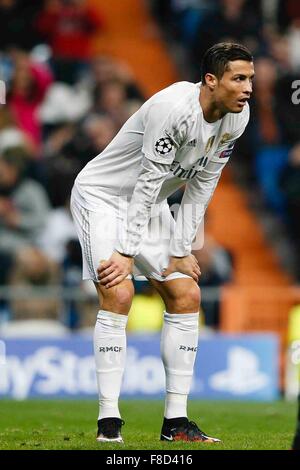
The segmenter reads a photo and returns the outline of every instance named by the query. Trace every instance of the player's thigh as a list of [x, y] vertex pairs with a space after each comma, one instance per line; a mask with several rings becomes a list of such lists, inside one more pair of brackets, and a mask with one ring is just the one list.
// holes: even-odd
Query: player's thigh
[[106, 207], [101, 208], [96, 212], [88, 210], [80, 205], [74, 198], [71, 202], [72, 214], [82, 250], [83, 272], [83, 279], [93, 281], [97, 291], [100, 309], [108, 310], [116, 313], [127, 314], [130, 308], [134, 292], [131, 276], [112, 288], [107, 289], [105, 286], [101, 286], [98, 281], [97, 269], [101, 261], [109, 259], [113, 252], [118, 234], [119, 226], [119, 220], [113, 208], [110, 210]]
[[161, 282], [154, 279], [148, 278], [149, 281], [161, 296], [169, 313], [193, 313], [199, 311], [201, 298], [199, 286], [197, 284], [192, 278], [179, 278]]

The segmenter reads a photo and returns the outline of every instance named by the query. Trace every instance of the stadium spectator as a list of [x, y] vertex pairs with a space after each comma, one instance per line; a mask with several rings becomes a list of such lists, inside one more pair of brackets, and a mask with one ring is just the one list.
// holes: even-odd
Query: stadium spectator
[[[109, 143], [115, 135], [118, 129], [114, 120], [109, 113], [100, 114], [90, 113], [85, 119], [82, 123], [83, 138], [87, 144], [86, 147], [81, 154], [80, 159], [82, 163], [86, 162], [92, 157], [90, 156], [95, 156], [104, 150], [104, 149]], [[122, 125], [124, 121], [119, 121]]]
[[[82, 261], [80, 248], [76, 232], [69, 208], [69, 198], [68, 196], [63, 207], [58, 207], [50, 211], [45, 227], [40, 236], [38, 245], [44, 255], [48, 257], [53, 263], [55, 262], [60, 266], [61, 276], [60, 281], [63, 286], [68, 288], [81, 289], [82, 282], [81, 277], [81, 267]], [[86, 305], [82, 305], [75, 300], [68, 299], [64, 301], [64, 322], [68, 327], [72, 329], [88, 325], [89, 318], [86, 318], [88, 309]]]
[[[31, 141], [28, 138], [26, 134], [13, 124], [12, 126], [8, 125], [2, 128], [0, 123], [0, 153], [10, 148], [18, 147], [22, 147], [26, 151], [26, 155], [28, 159], [34, 159], [34, 148]], [[1, 116], [0, 119], [1, 121]]]
[[162, 34], [166, 35], [172, 41], [177, 40], [181, 42], [186, 46], [193, 42], [198, 26], [209, 12], [217, 10], [218, 0], [150, 0], [150, 8], [153, 14], [160, 25]]
[[260, 135], [260, 142], [264, 145], [277, 145], [280, 141], [280, 137], [279, 128], [274, 111], [274, 95], [277, 77], [276, 63], [270, 58], [265, 57], [257, 59], [256, 64], [255, 91], [254, 95], [255, 97], [255, 109], [257, 121], [258, 121], [257, 126], [258, 135]]
[[17, 286], [25, 289], [22, 298], [15, 297], [9, 304], [13, 320], [43, 319], [60, 320], [60, 316], [62, 312], [62, 305], [60, 300], [50, 292], [43, 297], [32, 296], [31, 291], [32, 287], [44, 287], [58, 286], [60, 279], [59, 266], [51, 260], [39, 250], [36, 247], [28, 246], [18, 250], [14, 261], [14, 265], [11, 271], [9, 282], [11, 286]]
[[88, 68], [92, 53], [92, 39], [95, 33], [100, 31], [104, 26], [104, 19], [99, 8], [93, 8], [84, 0], [47, 0], [42, 11], [39, 14], [37, 18], [37, 28], [40, 33], [50, 45], [52, 49], [53, 57], [52, 63], [56, 80], [74, 84], [80, 77], [84, 71]]
[[245, 0], [220, 0], [219, 5], [216, 11], [208, 12], [201, 21], [195, 34], [191, 60], [195, 66], [195, 72], [197, 74], [198, 66], [205, 51], [215, 43], [225, 41], [230, 41], [242, 43], [249, 48], [253, 55], [257, 55], [259, 51], [264, 50], [265, 46], [262, 30], [262, 23], [256, 11], [248, 5]]
[[[275, 61], [270, 57], [259, 57], [256, 62], [256, 66], [255, 90], [253, 96], [252, 117], [252, 134], [249, 139], [248, 146], [252, 152], [252, 156], [249, 160], [251, 163], [252, 168], [248, 170], [255, 174], [256, 180], [261, 189], [261, 193], [267, 206], [283, 217], [285, 209], [284, 198], [280, 186], [280, 174], [286, 163], [287, 157], [287, 149], [284, 143], [283, 133], [278, 110], [279, 105], [276, 92], [279, 78], [279, 73]], [[255, 135], [255, 139], [251, 138]]]
[[95, 98], [94, 110], [99, 113], [105, 113], [113, 120], [118, 130], [121, 128], [124, 123], [139, 107], [142, 103], [136, 100], [135, 101], [127, 99], [126, 92], [126, 85], [121, 81], [117, 79], [113, 79], [106, 83], [102, 84], [101, 89], [98, 88]]
[[285, 198], [288, 217], [289, 232], [293, 241], [296, 261], [296, 276], [298, 281], [300, 281], [300, 141], [290, 150], [288, 163], [283, 170], [281, 177], [281, 188], [283, 189]]
[[69, 122], [59, 122], [61, 123], [44, 126], [45, 137], [43, 143], [43, 155], [45, 159], [42, 163], [46, 173], [48, 172], [48, 160], [54, 159], [62, 154], [64, 147], [73, 139], [76, 134], [77, 126], [75, 123]]
[[[38, 245], [44, 256], [60, 267], [60, 281], [63, 287], [69, 288], [80, 289], [82, 284], [81, 275], [81, 267], [82, 261], [80, 248], [76, 232], [69, 208], [69, 198], [68, 196], [63, 207], [60, 206], [50, 211], [46, 224], [39, 239]], [[63, 302], [64, 308], [64, 314], [63, 318], [65, 325], [72, 329], [82, 326], [87, 326], [89, 318], [85, 318], [87, 313], [87, 306], [72, 299], [68, 299]]]
[[112, 58], [105, 56], [96, 56], [91, 62], [91, 66], [90, 73], [85, 78], [83, 82], [93, 95], [93, 101], [95, 101], [101, 92], [101, 88], [106, 84], [117, 81], [124, 85], [126, 92], [126, 99], [134, 99], [144, 101], [145, 97], [135, 81], [133, 74], [129, 66]]
[[37, 14], [41, 7], [41, 2], [30, 2], [22, 0], [0, 0], [0, 24], [1, 38], [0, 51], [8, 51], [10, 48], [15, 47], [24, 49], [28, 51], [41, 40], [37, 32], [35, 26], [35, 19]]
[[109, 116], [90, 113], [78, 124], [67, 124], [60, 126], [55, 130], [52, 129], [52, 133], [48, 138], [45, 145], [45, 153], [48, 157], [43, 163], [44, 179], [52, 206], [57, 207], [64, 206], [66, 200], [69, 196], [75, 178], [78, 173], [89, 160], [100, 153], [114, 136], [116, 132], [115, 124]]
[[51, 204], [51, 206], [55, 208], [63, 206], [70, 194], [71, 187], [78, 172], [82, 167], [81, 162], [75, 157], [70, 157], [66, 150], [56, 155], [44, 162], [43, 166], [44, 174], [43, 176], [46, 188]]
[[26, 154], [22, 147], [16, 148], [11, 147], [0, 154], [0, 257], [1, 261], [0, 280], [0, 284], [5, 284], [11, 266], [15, 255], [19, 249], [29, 246], [36, 245], [39, 234], [45, 223], [49, 208], [49, 203], [45, 190], [36, 182], [25, 177], [26, 165], [27, 167]]
[[277, 23], [282, 33], [286, 32], [291, 23], [300, 19], [300, 5], [298, 0], [279, 0], [277, 7]]
[[51, 131], [59, 126], [69, 123], [76, 123], [85, 117], [86, 113], [88, 113], [92, 105], [92, 98], [84, 87], [79, 85], [73, 86], [58, 82], [54, 82], [49, 88], [44, 100], [39, 110], [39, 115], [43, 124], [44, 138], [48, 136]]
[[51, 210], [48, 215], [46, 223], [41, 233], [38, 241], [38, 245], [42, 252], [50, 259], [58, 264], [62, 264], [67, 256], [68, 252], [67, 244], [71, 240], [77, 240], [76, 232], [69, 208], [69, 198], [67, 198], [64, 207], [61, 206]]
[[44, 99], [46, 92], [52, 81], [52, 75], [49, 69], [45, 66], [37, 63], [33, 63], [27, 53], [17, 50], [12, 54], [14, 65], [14, 70], [8, 95], [8, 105], [16, 124], [28, 137], [33, 145], [38, 156], [41, 149], [42, 135], [41, 122], [38, 115], [38, 110]]

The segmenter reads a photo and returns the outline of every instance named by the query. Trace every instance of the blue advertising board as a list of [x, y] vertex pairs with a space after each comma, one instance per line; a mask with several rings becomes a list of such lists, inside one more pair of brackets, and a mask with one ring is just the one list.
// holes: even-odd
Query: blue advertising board
[[[0, 397], [8, 397], [18, 399], [25, 399], [31, 397], [68, 397], [72, 398], [83, 397], [96, 397], [97, 391], [92, 340], [83, 336], [73, 335], [63, 339], [8, 339], [2, 341], [2, 354], [0, 364]], [[278, 397], [278, 362], [279, 353], [278, 338], [272, 334], [260, 334], [234, 335], [214, 334], [214, 335], [200, 339], [191, 394], [191, 398], [220, 399], [272, 400]], [[142, 335], [140, 336], [128, 336], [127, 358], [122, 387], [122, 398], [157, 398], [164, 396], [165, 382], [164, 372], [160, 357], [160, 335]]]

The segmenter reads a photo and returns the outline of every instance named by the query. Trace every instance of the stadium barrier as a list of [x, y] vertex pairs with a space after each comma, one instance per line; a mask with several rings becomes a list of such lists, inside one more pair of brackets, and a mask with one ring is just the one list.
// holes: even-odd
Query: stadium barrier
[[[97, 392], [92, 340], [90, 336], [68, 334], [62, 338], [56, 338], [46, 334], [44, 338], [20, 339], [11, 338], [2, 340], [2, 359], [0, 365], [0, 397], [7, 397], [20, 400], [32, 397], [59, 398], [76, 398], [80, 397], [95, 398]], [[213, 334], [207, 337], [200, 337], [199, 346], [192, 389], [190, 398], [270, 401], [278, 398], [278, 338], [273, 334], [236, 335]], [[153, 335], [128, 335], [127, 359], [122, 388], [122, 398], [160, 398], [164, 395], [165, 383], [164, 371], [160, 357], [160, 334]]]
[[[279, 336], [279, 365], [280, 389], [284, 392], [286, 378], [290, 375], [287, 360], [289, 345], [287, 332], [289, 315], [294, 305], [300, 305], [300, 289], [296, 287], [271, 287], [235, 286], [227, 285], [221, 289], [206, 287], [202, 289], [202, 301], [207, 303], [220, 301], [220, 331], [224, 333], [237, 334], [270, 332]], [[9, 302], [17, 299], [21, 300], [26, 298], [59, 299], [64, 303], [60, 319], [62, 323], [66, 321], [66, 311], [76, 303], [79, 309], [86, 303], [90, 303], [91, 320], [90, 327], [93, 325], [97, 303], [97, 298], [93, 292], [77, 288], [64, 288], [60, 286], [36, 287], [6, 286], [0, 288], [0, 299], [4, 299]], [[300, 331], [293, 332], [293, 339], [300, 339]], [[0, 313], [0, 335], [1, 333], [1, 311]]]

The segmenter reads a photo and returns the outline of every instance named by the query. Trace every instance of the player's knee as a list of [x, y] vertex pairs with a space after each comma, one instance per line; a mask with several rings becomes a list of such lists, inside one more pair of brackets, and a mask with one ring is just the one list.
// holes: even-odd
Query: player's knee
[[115, 299], [116, 303], [122, 307], [128, 307], [130, 308], [132, 301], [134, 293], [133, 288], [120, 286], [116, 286], [115, 291]]
[[193, 286], [187, 294], [187, 297], [192, 306], [195, 306], [197, 311], [199, 309], [201, 297], [200, 293], [200, 289], [198, 285], [196, 284], [193, 285]]
[[128, 313], [130, 309], [134, 293], [134, 289], [131, 282], [124, 285], [118, 285], [107, 290], [104, 297], [104, 304], [108, 306], [108, 304], [112, 306], [113, 311], [123, 313]]
[[176, 313], [176, 311], [181, 312], [181, 311], [188, 312], [195, 312], [199, 310], [200, 304], [200, 290], [197, 284], [195, 282], [189, 286], [188, 290], [184, 288], [180, 289], [176, 289], [172, 294], [170, 301], [171, 306], [172, 304], [172, 308]]
[[126, 281], [119, 285], [112, 287], [109, 289], [101, 288], [101, 296], [100, 305], [103, 309], [118, 313], [127, 314], [129, 312], [134, 294], [134, 289], [133, 285], [131, 281]]

